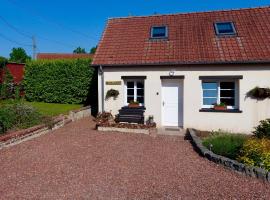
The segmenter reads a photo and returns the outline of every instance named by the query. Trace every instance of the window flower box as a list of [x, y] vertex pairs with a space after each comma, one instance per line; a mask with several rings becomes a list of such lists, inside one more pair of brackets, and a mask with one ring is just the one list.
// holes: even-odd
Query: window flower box
[[215, 104], [213, 108], [215, 109], [213, 110], [219, 110], [220, 111], [227, 110], [227, 106], [223, 103], [219, 103], [221, 104]]
[[129, 108], [136, 108], [140, 107], [140, 106], [139, 102], [133, 101], [131, 101], [128, 105]]

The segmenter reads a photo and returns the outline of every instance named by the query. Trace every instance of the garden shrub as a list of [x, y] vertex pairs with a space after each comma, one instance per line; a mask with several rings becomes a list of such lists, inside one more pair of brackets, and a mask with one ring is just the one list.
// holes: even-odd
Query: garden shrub
[[0, 108], [0, 134], [2, 134], [6, 132], [7, 130], [12, 128], [15, 122], [15, 115], [13, 111], [8, 107], [5, 106]]
[[23, 103], [14, 103], [10, 108], [15, 115], [16, 119], [14, 126], [16, 128], [22, 129], [30, 127], [36, 125], [41, 122], [42, 118], [41, 114], [33, 107], [29, 105], [27, 105]]
[[256, 137], [261, 139], [262, 138], [269, 138], [270, 140], [270, 119], [268, 119], [260, 121], [260, 123], [256, 128], [255, 126], [255, 131], [253, 132]]
[[89, 59], [77, 59], [75, 60], [45, 60], [31, 61], [27, 63], [25, 68], [24, 87], [25, 91], [26, 99], [30, 101], [34, 101], [52, 103], [63, 103], [78, 104], [83, 103], [86, 101], [94, 71], [90, 66], [91, 60]]
[[12, 129], [22, 129], [31, 127], [38, 124], [42, 122], [42, 116], [33, 107], [20, 102], [17, 102], [11, 105], [5, 105], [0, 108], [0, 133], [2, 134], [6, 132], [7, 130]]
[[264, 168], [269, 171], [270, 171], [270, 140], [265, 138], [263, 139], [251, 138], [244, 143], [242, 148], [240, 152], [240, 155], [237, 160], [239, 160], [238, 161], [251, 166], [255, 166]]
[[217, 131], [219, 132], [214, 132], [208, 137], [203, 140], [203, 145], [214, 152], [215, 153], [232, 159], [236, 159], [237, 156], [244, 143], [247, 138], [247, 136], [239, 134], [230, 134], [225, 132]]
[[6, 65], [8, 61], [9, 60], [4, 57], [0, 56], [0, 69], [6, 66]]
[[13, 81], [13, 77], [8, 68], [5, 67], [1, 70], [3, 70], [2, 75], [3, 73], [3, 79], [0, 89], [0, 99], [6, 99], [13, 98], [14, 94], [14, 86], [15, 86]]

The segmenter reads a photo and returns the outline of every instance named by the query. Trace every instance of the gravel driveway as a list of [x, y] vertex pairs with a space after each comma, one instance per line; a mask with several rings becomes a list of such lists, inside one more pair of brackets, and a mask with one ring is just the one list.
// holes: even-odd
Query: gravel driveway
[[265, 184], [257, 180], [239, 175], [200, 157], [194, 151], [189, 142], [180, 137], [168, 136], [159, 136], [155, 138], [144, 135], [112, 133], [103, 134], [92, 129], [94, 125], [90, 118], [88, 118], [68, 125], [49, 134], [40, 137], [0, 151], [0, 199], [9, 199], [270, 199], [270, 184]]

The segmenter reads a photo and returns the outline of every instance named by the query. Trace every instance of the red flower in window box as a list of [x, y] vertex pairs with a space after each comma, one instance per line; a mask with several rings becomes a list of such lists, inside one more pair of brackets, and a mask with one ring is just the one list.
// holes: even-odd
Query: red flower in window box
[[140, 106], [139, 102], [135, 101], [130, 101], [129, 105], [128, 106], [128, 107], [133, 108], [138, 108]]
[[214, 106], [214, 110], [227, 110], [227, 105], [225, 103], [221, 103], [219, 104], [215, 104]]

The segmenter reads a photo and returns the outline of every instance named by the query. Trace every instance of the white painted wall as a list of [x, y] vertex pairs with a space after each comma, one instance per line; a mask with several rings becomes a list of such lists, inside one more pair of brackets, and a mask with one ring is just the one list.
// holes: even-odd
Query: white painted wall
[[[117, 114], [119, 109], [124, 105], [124, 83], [120, 76], [147, 76], [145, 83], [145, 96], [146, 118], [150, 115], [154, 115], [154, 119], [158, 126], [161, 126], [161, 81], [160, 76], [168, 76], [171, 70], [175, 70], [175, 75], [184, 75], [184, 109], [183, 113], [184, 123], [184, 128], [195, 128], [203, 130], [216, 130], [220, 129], [229, 131], [249, 133], [253, 130], [253, 127], [257, 125], [259, 121], [266, 118], [270, 118], [270, 100], [257, 101], [246, 97], [246, 93], [255, 86], [264, 87], [270, 87], [270, 66], [262, 65], [252, 65], [212, 66], [201, 66], [179, 67], [134, 67], [104, 68], [104, 81], [122, 81], [122, 85], [105, 85], [105, 94], [106, 96], [106, 91], [112, 88], [117, 90], [121, 93], [116, 101], [112, 99], [105, 101], [105, 110]], [[244, 113], [213, 113], [199, 112], [202, 104], [202, 95], [201, 80], [199, 80], [199, 76], [224, 76], [226, 75], [243, 75], [243, 79], [240, 82], [240, 109]], [[99, 100], [99, 105], [101, 105], [101, 98]], [[99, 77], [99, 84], [101, 80]]]

